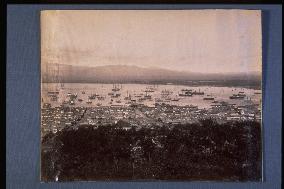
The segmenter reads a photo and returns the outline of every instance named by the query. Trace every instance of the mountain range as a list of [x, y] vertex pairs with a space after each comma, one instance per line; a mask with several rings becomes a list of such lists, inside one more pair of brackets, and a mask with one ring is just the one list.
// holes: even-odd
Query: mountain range
[[184, 71], [176, 71], [172, 70], [153, 67], [149, 68], [145, 68], [136, 66], [122, 65], [110, 65], [93, 67], [81, 66], [77, 66], [61, 64], [47, 64], [41, 68], [42, 78], [42, 82], [53, 82], [88, 83], [107, 82], [105, 83], [116, 82], [141, 82], [166, 82], [175, 81], [173, 82], [182, 81], [210, 80], [221, 81], [236, 80], [261, 81], [261, 74], [256, 72], [238, 73], [200, 73]]

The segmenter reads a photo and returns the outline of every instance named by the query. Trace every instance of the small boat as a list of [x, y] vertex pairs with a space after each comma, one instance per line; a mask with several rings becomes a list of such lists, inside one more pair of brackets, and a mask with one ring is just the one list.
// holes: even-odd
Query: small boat
[[214, 97], [204, 97], [203, 100], [214, 100]]
[[169, 97], [165, 98], [166, 101], [170, 101], [173, 100]]
[[98, 96], [98, 98], [97, 96], [98, 100], [104, 100], [106, 98], [102, 96]]
[[228, 98], [232, 99], [243, 99], [247, 96], [243, 93], [245, 92], [240, 92], [238, 94], [234, 94]]
[[193, 96], [193, 95], [192, 91], [188, 91], [190, 90], [186, 91], [181, 91], [183, 92], [178, 94], [178, 95], [184, 97], [189, 97]]
[[114, 88], [111, 90], [115, 92], [121, 90], [118, 88]]
[[51, 96], [51, 101], [57, 101], [58, 99], [59, 98], [55, 95], [53, 96]]
[[78, 99], [79, 103], [80, 102], [84, 101], [82, 99]]
[[89, 98], [87, 102], [85, 103], [90, 104], [92, 103], [92, 102]]
[[144, 99], [150, 99], [153, 98], [149, 95], [146, 95], [145, 94]]
[[205, 100], [214, 100], [214, 97], [210, 96], [212, 95], [207, 95], [207, 96], [202, 99]]
[[116, 100], [116, 103], [121, 103], [121, 100]]
[[192, 92], [192, 89], [181, 89], [182, 92]]
[[167, 96], [173, 93], [172, 91], [166, 90], [162, 90], [161, 93], [162, 96]]
[[179, 101], [179, 98], [175, 98], [171, 100], [174, 101], [176, 102]]
[[138, 102], [142, 102], [147, 99], [144, 98], [140, 98], [139, 97]]
[[157, 98], [156, 97], [155, 102], [162, 102], [164, 101], [159, 98]]
[[111, 98], [117, 98], [122, 95], [118, 93], [111, 95]]
[[143, 94], [136, 94], [133, 96], [139, 98], [143, 96]]
[[155, 92], [155, 90], [151, 88], [145, 88], [147, 89], [143, 92]]
[[237, 94], [234, 94], [228, 98], [233, 99], [244, 99], [245, 97], [245, 96]]
[[103, 105], [100, 103], [95, 104], [98, 106], [99, 106]]
[[59, 93], [59, 91], [48, 91], [47, 94], [50, 95], [58, 95]]

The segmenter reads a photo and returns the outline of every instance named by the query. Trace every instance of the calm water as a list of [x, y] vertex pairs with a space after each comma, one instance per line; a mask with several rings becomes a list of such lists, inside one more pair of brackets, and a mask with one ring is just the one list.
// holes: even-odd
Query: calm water
[[[177, 101], [164, 102], [173, 105], [194, 105], [200, 108], [209, 108], [213, 101], [207, 101], [202, 99], [208, 95], [214, 97], [216, 101], [223, 101], [239, 105], [243, 105], [245, 103], [249, 100], [256, 104], [261, 104], [261, 94], [255, 94], [255, 91], [259, 93], [262, 91], [258, 90], [244, 88], [222, 87], [201, 86], [199, 87], [191, 87], [180, 85], [159, 85], [155, 87], [155, 92], [147, 93], [152, 96], [152, 101], [147, 100], [142, 102], [149, 106], [153, 106], [155, 102], [155, 98], [161, 99], [161, 92], [164, 90], [168, 90], [173, 93], [168, 96], [171, 98], [175, 98], [177, 97], [181, 99]], [[42, 85], [42, 99], [44, 103], [51, 103], [53, 107], [60, 105], [64, 100], [68, 100], [67, 95], [69, 93], [78, 94], [77, 99], [82, 99], [82, 102], [75, 101], [75, 106], [91, 106], [95, 107], [99, 103], [104, 106], [110, 106], [111, 97], [107, 94], [112, 92], [113, 84], [93, 84], [71, 83], [65, 83], [62, 90], [60, 84], [48, 83], [50, 84], [44, 83]], [[113, 98], [113, 104], [126, 105], [127, 100], [123, 100], [127, 95], [127, 94], [132, 96], [132, 99], [139, 99], [134, 97], [135, 94], [141, 94], [146, 95], [145, 90], [149, 87], [153, 87], [153, 85], [139, 84], [122, 84], [122, 88], [117, 92], [121, 94], [121, 96], [117, 98]], [[205, 93], [204, 95], [194, 95], [191, 97], [179, 97], [178, 95], [182, 89], [191, 89], [194, 91], [201, 91]], [[57, 102], [53, 101], [47, 96], [47, 92], [56, 90], [57, 88], [59, 91], [59, 98]], [[232, 94], [236, 94], [239, 92], [244, 92], [247, 96], [244, 100], [232, 99], [228, 99]], [[92, 100], [92, 104], [87, 104], [88, 97], [92, 94], [97, 94], [106, 98], [103, 100], [97, 100], [99, 99]], [[117, 104], [116, 100], [120, 100], [122, 102]], [[84, 90], [85, 94], [81, 94]]]

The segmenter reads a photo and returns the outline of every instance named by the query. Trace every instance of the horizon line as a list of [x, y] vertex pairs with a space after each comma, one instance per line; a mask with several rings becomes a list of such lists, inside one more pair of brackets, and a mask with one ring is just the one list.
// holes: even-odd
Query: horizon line
[[76, 65], [72, 64], [56, 63], [49, 63], [45, 65], [47, 66], [50, 65], [62, 65], [67, 66], [84, 67], [95, 68], [99, 67], [114, 66], [121, 66], [134, 67], [146, 69], [160, 69], [170, 71], [180, 72], [187, 73], [192, 73], [209, 74], [245, 74], [254, 73], [263, 75], [262, 74], [262, 69], [261, 71], [257, 71], [239, 72], [200, 72], [188, 71], [174, 70], [170, 68], [164, 68], [156, 66], [147, 67], [143, 66], [131, 65], [124, 64], [120, 64], [114, 65], [116, 64], [100, 65], [93, 66], [89, 65], [90, 66], [84, 65]]

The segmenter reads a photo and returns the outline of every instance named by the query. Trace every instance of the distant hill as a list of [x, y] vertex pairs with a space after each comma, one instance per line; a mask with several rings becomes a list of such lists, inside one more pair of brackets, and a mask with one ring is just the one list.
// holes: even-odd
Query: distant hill
[[212, 80], [221, 81], [236, 80], [259, 81], [261, 80], [261, 75], [258, 73], [237, 73], [215, 74], [209, 74], [189, 72], [184, 72], [158, 68], [144, 68], [136, 66], [120, 65], [112, 65], [92, 67], [81, 66], [77, 66], [58, 64], [49, 64], [48, 67], [42, 67], [42, 81], [45, 82], [71, 82], [69, 83], [76, 82], [80, 83], [83, 82], [93, 83], [100, 82], [104, 82], [108, 83], [113, 82], [119, 82], [123, 83], [128, 82], [172, 82], [185, 81]]

